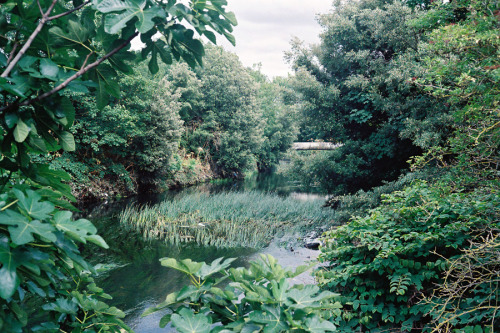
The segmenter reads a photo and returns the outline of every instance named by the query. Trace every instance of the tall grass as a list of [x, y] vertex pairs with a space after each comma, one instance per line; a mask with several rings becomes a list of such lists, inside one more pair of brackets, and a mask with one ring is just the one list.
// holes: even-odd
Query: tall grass
[[183, 242], [195, 242], [201, 245], [213, 245], [221, 247], [241, 246], [258, 248], [267, 245], [275, 235], [309, 229], [313, 227], [333, 224], [334, 213], [332, 209], [321, 207], [321, 202], [316, 201], [304, 202], [295, 200], [291, 198], [284, 198], [274, 194], [251, 191], [249, 192], [228, 192], [210, 195], [206, 194], [191, 194], [172, 201], [165, 201], [157, 205], [140, 207], [132, 206], [125, 209], [120, 215], [120, 220], [123, 225], [138, 230], [148, 239], [163, 239], [170, 243], [177, 244]]

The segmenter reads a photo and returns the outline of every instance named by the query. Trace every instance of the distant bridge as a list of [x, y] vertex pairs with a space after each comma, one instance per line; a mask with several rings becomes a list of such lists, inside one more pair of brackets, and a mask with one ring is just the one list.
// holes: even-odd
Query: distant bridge
[[343, 145], [339, 143], [323, 142], [296, 142], [292, 144], [292, 149], [297, 150], [333, 150], [338, 148]]

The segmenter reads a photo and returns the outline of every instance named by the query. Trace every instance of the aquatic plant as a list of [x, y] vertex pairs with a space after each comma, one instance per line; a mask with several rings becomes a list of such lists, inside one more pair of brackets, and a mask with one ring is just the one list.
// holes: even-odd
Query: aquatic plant
[[314, 228], [332, 225], [335, 212], [330, 209], [324, 209], [317, 201], [303, 202], [269, 193], [252, 191], [248, 192], [227, 192], [210, 195], [205, 193], [187, 195], [172, 201], [168, 200], [156, 205], [139, 207], [133, 205], [125, 209], [120, 215], [120, 222], [124, 225], [139, 231], [148, 239], [163, 239], [170, 243], [177, 244], [183, 242], [195, 242], [202, 245], [213, 245], [222, 247], [231, 246], [262, 247], [268, 244], [274, 236], [290, 232], [309, 230]]

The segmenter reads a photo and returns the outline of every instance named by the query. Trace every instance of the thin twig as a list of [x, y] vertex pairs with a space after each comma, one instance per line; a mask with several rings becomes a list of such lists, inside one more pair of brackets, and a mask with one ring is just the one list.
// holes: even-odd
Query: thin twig
[[12, 50], [10, 54], [8, 59], [7, 60], [7, 66], [10, 63], [12, 59], [19, 44], [16, 42], [14, 45]]
[[37, 4], [39, 9], [42, 16], [44, 16], [44, 13], [39, 0], [37, 0]]

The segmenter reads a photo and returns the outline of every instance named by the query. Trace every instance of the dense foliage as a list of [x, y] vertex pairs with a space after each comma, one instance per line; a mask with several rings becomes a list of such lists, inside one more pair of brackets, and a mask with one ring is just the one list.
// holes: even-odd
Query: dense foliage
[[[95, 227], [86, 219], [74, 220], [67, 199], [74, 200], [67, 182], [70, 178], [65, 172], [52, 170], [48, 166], [35, 161], [36, 155], [58, 154], [75, 149], [75, 141], [71, 131], [76, 111], [68, 95], [94, 92], [98, 109], [102, 109], [110, 100], [109, 96], [120, 97], [119, 87], [116, 83], [117, 72], [131, 73], [131, 67], [123, 61], [136, 57], [128, 49], [131, 40], [140, 34], [146, 46], [141, 54], [143, 60], [149, 57], [148, 67], [152, 73], [158, 72], [158, 56], [167, 63], [182, 58], [191, 65], [201, 64], [204, 51], [203, 44], [194, 37], [194, 31], [215, 42], [214, 31], [235, 42], [230, 32], [236, 23], [233, 14], [225, 11], [226, 1], [190, 2], [186, 5], [172, 1], [165, 2], [128, 0], [124, 1], [39, 1], [3, 1], [0, 10], [0, 178], [0, 328], [1, 332], [44, 331], [118, 331], [122, 328], [129, 329], [121, 322], [122, 312], [101, 301], [110, 297], [93, 283], [91, 276], [93, 269], [80, 255], [79, 246], [92, 241], [102, 247], [108, 246], [96, 233]], [[152, 107], [163, 113], [161, 101]], [[151, 37], [158, 32], [164, 36], [159, 39]], [[162, 144], [158, 141], [150, 142], [154, 145]]]
[[[428, 40], [419, 44], [419, 54], [426, 71], [410, 81], [420, 92], [449, 109], [448, 133], [441, 142], [433, 141], [423, 155], [414, 158], [412, 167], [427, 175], [429, 182], [417, 182], [385, 197], [381, 205], [364, 217], [355, 217], [347, 225], [326, 234], [327, 244], [322, 251], [321, 259], [332, 264], [329, 268], [317, 274], [325, 288], [342, 293], [345, 312], [340, 327], [349, 329], [361, 329], [374, 332], [383, 329], [409, 331], [415, 329], [433, 330], [437, 332], [493, 332], [498, 326], [499, 315], [498, 296], [500, 266], [498, 264], [499, 183], [498, 174], [500, 137], [499, 133], [500, 115], [498, 111], [499, 91], [498, 36], [499, 22], [496, 16], [500, 9], [497, 2], [458, 1], [451, 3], [437, 5], [409, 24], [426, 32]], [[429, 123], [426, 119], [411, 121], [412, 126], [423, 132]], [[412, 139], [417, 143], [421, 136], [417, 135]]]
[[169, 66], [161, 65], [156, 75], [151, 75], [145, 65], [135, 66], [132, 73], [121, 75], [115, 86], [121, 90], [120, 95], [110, 98], [102, 111], [98, 107], [98, 100], [95, 96], [76, 93], [68, 95], [76, 109], [77, 119], [72, 131], [78, 144], [75, 153], [54, 154], [48, 157], [53, 168], [67, 170], [74, 178], [74, 192], [81, 198], [105, 197], [111, 195], [160, 190], [173, 186], [188, 184], [214, 177], [241, 178], [246, 171], [256, 170], [265, 171], [273, 168], [294, 140], [297, 130], [294, 124], [294, 108], [285, 102], [286, 80], [269, 81], [261, 72], [243, 67], [237, 56], [216, 47], [206, 47], [203, 69], [192, 70], [186, 64], [177, 62]]
[[[498, 229], [500, 196], [497, 189], [482, 188], [469, 193], [458, 193], [444, 182], [430, 186], [425, 183], [416, 184], [402, 191], [386, 196], [383, 204], [365, 217], [355, 219], [348, 224], [326, 234], [327, 242], [322, 251], [322, 259], [330, 261], [334, 264], [317, 273], [319, 282], [335, 292], [341, 293], [344, 307], [343, 319], [338, 326], [344, 331], [355, 330], [361, 326], [368, 330], [389, 329], [399, 327], [404, 331], [425, 327], [430, 321], [432, 314], [428, 304], [419, 302], [422, 296], [431, 294], [436, 285], [442, 281], [442, 274], [448, 267], [447, 259], [459, 257], [461, 249], [469, 247], [469, 238], [482, 236], [486, 228]], [[490, 320], [495, 316], [492, 308], [489, 312], [469, 321], [479, 323]], [[473, 297], [482, 297], [487, 295], [479, 289]], [[496, 295], [489, 295], [492, 302], [496, 302]]]
[[[302, 97], [299, 141], [322, 140], [343, 143], [342, 147], [313, 161], [296, 165], [292, 174], [299, 178], [308, 177], [333, 193], [342, 194], [372, 187], [380, 184], [382, 180], [394, 180], [407, 165], [407, 160], [431, 144], [437, 144], [447, 130], [445, 113], [447, 109], [444, 105], [421, 93], [410, 83], [413, 77], [418, 76], [425, 70], [419, 60], [418, 46], [423, 34], [420, 30], [409, 24], [421, 12], [396, 1], [360, 1], [353, 2], [335, 1], [332, 12], [320, 16], [319, 21], [323, 28], [320, 45], [308, 49], [296, 40], [288, 56], [296, 71], [294, 87]], [[414, 128], [413, 121], [426, 121], [425, 127]], [[310, 168], [322, 172], [308, 174]], [[418, 136], [418, 140], [409, 140], [413, 136]]]
[[[297, 68], [295, 87], [301, 94], [301, 139], [316, 138], [343, 142], [344, 146], [334, 152], [295, 156], [295, 165], [289, 169], [299, 172], [311, 183], [318, 181], [338, 193], [371, 187], [384, 179], [394, 179], [411, 155], [411, 172], [383, 186], [333, 198], [329, 205], [340, 209], [338, 220], [346, 220], [348, 214], [357, 214], [347, 224], [325, 233], [320, 259], [323, 264], [315, 273], [321, 288], [339, 294], [340, 312], [320, 312], [319, 317], [331, 321], [339, 332], [419, 331], [430, 332], [494, 332], [498, 327], [500, 312], [498, 291], [500, 287], [499, 244], [500, 200], [499, 167], [500, 163], [499, 62], [499, 2], [464, 0], [433, 4], [415, 4], [413, 9], [402, 4], [366, 0], [352, 3], [336, 2], [334, 11], [320, 19], [325, 28], [322, 45], [312, 51], [295, 44], [292, 57]], [[192, 322], [193, 311], [201, 310], [218, 317], [212, 322], [235, 327], [223, 321], [216, 310], [226, 293], [218, 297], [195, 298], [195, 306], [178, 306], [178, 294], [171, 295], [164, 306], [174, 305], [175, 316]], [[273, 331], [280, 332], [290, 330], [287, 316], [275, 315], [289, 310], [286, 300], [275, 313]], [[277, 281], [270, 281], [267, 286], [278, 286]], [[170, 261], [167, 266], [178, 265]], [[249, 314], [246, 323], [253, 319]], [[224, 330], [216, 325], [214, 330]]]
[[[260, 260], [251, 262], [249, 268], [228, 268], [233, 259], [218, 259], [210, 264], [194, 262], [188, 259], [180, 261], [170, 258], [161, 259], [162, 265], [182, 272], [190, 277], [192, 284], [167, 296], [165, 302], [147, 310], [144, 315], [167, 309], [171, 311], [160, 320], [161, 328], [171, 322], [178, 332], [187, 333], [230, 332], [281, 332], [298, 331], [322, 333], [335, 331], [335, 327], [330, 321], [323, 319], [340, 315], [340, 304], [331, 300], [338, 295], [326, 291], [322, 291], [315, 285], [290, 284], [289, 279], [295, 277], [307, 270], [308, 266], [300, 266], [294, 272], [283, 268], [270, 256], [263, 256]], [[223, 288], [219, 287], [227, 279], [231, 282]]]

